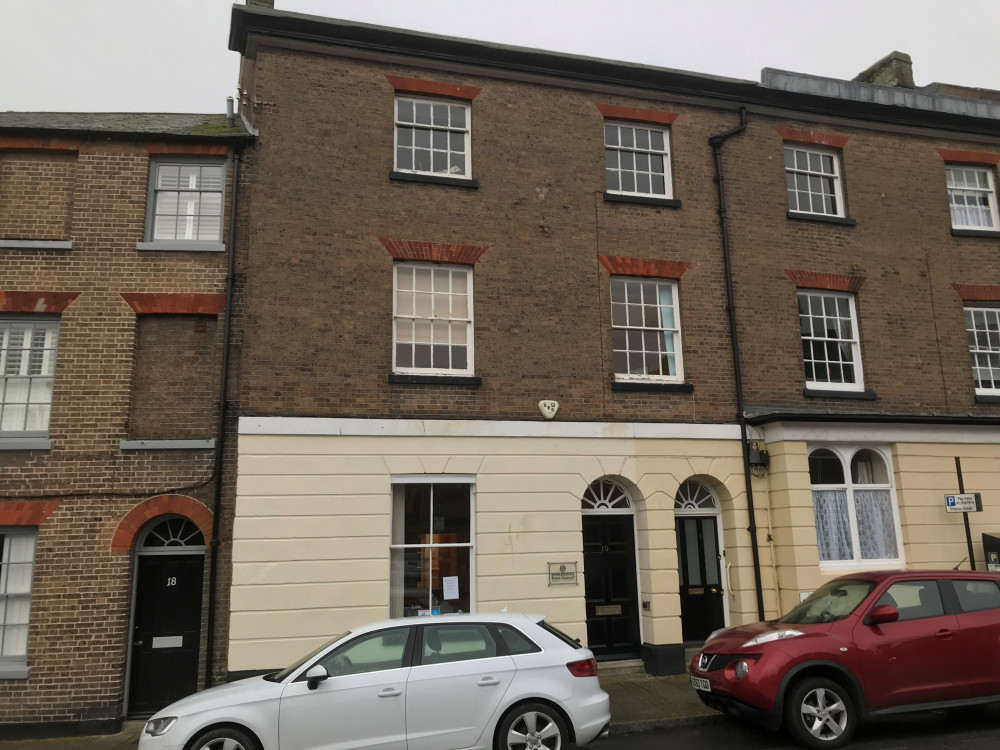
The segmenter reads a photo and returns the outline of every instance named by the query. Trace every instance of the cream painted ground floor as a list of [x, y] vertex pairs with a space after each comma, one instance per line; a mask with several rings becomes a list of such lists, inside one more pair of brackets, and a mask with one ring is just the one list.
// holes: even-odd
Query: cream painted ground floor
[[737, 425], [325, 419], [241, 418], [233, 555], [229, 661], [231, 674], [281, 667], [346, 629], [385, 617], [463, 611], [535, 611], [606, 659], [643, 657], [649, 672], [664, 673], [682, 670], [684, 644], [701, 641], [714, 628], [759, 619], [759, 601], [767, 618], [786, 611], [825, 581], [845, 572], [879, 568], [969, 566], [963, 515], [946, 512], [944, 495], [959, 491], [955, 458], [962, 471], [965, 491], [982, 493], [984, 512], [969, 514], [977, 567], [984, 568], [981, 533], [1000, 533], [1000, 428], [776, 422], [750, 429], [756, 448], [770, 452], [770, 465], [751, 478], [759, 566], [755, 569], [740, 433]]

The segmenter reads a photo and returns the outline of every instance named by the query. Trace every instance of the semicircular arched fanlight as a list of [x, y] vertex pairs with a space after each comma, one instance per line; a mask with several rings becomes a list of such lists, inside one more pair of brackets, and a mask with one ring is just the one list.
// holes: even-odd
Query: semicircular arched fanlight
[[633, 506], [627, 490], [623, 486], [612, 480], [606, 479], [600, 479], [593, 482], [587, 489], [582, 499], [581, 506], [583, 510], [631, 510]]
[[180, 547], [193, 547], [204, 546], [204, 536], [198, 527], [189, 519], [176, 517], [164, 520], [149, 530], [145, 536], [141, 546], [145, 548]]
[[681, 484], [675, 496], [675, 509], [692, 510], [709, 510], [714, 511], [719, 510], [718, 501], [713, 491], [704, 483], [689, 479]]

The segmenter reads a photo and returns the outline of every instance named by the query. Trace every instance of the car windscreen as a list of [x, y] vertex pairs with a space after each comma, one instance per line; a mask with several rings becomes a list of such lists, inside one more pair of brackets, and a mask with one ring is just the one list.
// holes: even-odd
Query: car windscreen
[[829, 582], [817, 590], [776, 622], [784, 624], [815, 624], [839, 621], [851, 614], [869, 594], [875, 585], [874, 581], [862, 579], [842, 579]]
[[264, 679], [275, 682], [280, 682], [288, 677], [306, 663], [333, 644], [350, 634], [349, 631], [335, 637], [314, 650], [283, 670], [269, 675], [265, 675]]

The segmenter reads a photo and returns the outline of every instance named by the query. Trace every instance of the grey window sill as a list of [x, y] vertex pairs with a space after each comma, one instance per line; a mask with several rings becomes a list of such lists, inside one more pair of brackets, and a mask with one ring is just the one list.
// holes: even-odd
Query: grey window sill
[[52, 441], [47, 437], [0, 437], [0, 451], [19, 451], [42, 450], [51, 450], [52, 446]]
[[680, 208], [682, 204], [680, 200], [676, 199], [605, 192], [603, 198], [605, 202], [650, 205], [671, 208]]
[[820, 398], [875, 401], [878, 398], [876, 393], [870, 390], [862, 391], [848, 391], [812, 388], [805, 388], [803, 393], [806, 398]]
[[445, 185], [475, 189], [479, 187], [478, 181], [474, 179], [405, 172], [391, 171], [388, 178], [393, 181], [415, 182]]
[[403, 374], [389, 373], [387, 382], [394, 384], [423, 384], [446, 385], [482, 386], [482, 378], [477, 376], [429, 375]]
[[789, 211], [786, 214], [788, 219], [794, 220], [834, 224], [846, 226], [856, 226], [856, 220], [846, 217], [835, 216]]
[[950, 233], [954, 236], [963, 237], [973, 237], [993, 239], [1000, 239], [1000, 231], [990, 230], [964, 229], [956, 228], [952, 228]]
[[211, 252], [220, 253], [225, 252], [226, 248], [225, 244], [221, 242], [197, 241], [155, 241], [151, 242], [138, 242], [135, 248], [140, 251], [159, 251], [182, 252]]
[[658, 392], [681, 393], [693, 393], [695, 387], [690, 383], [665, 383], [657, 382], [621, 381], [613, 380], [611, 384], [611, 390], [614, 392]]
[[28, 249], [51, 250], [73, 250], [73, 240], [60, 241], [6, 239], [0, 239], [0, 249]]
[[30, 669], [27, 665], [26, 660], [13, 660], [9, 661], [0, 661], [0, 680], [27, 680], [30, 674]]
[[996, 395], [980, 394], [976, 394], [975, 399], [977, 403], [994, 404], [1000, 404], [1000, 396]]
[[216, 439], [212, 439], [184, 440], [120, 440], [120, 450], [193, 450], [214, 449]]

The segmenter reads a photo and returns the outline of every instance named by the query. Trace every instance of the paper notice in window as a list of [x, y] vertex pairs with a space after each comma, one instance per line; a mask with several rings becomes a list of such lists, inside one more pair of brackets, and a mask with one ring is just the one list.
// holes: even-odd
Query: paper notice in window
[[443, 600], [453, 600], [459, 598], [459, 576], [447, 576], [443, 578]]

